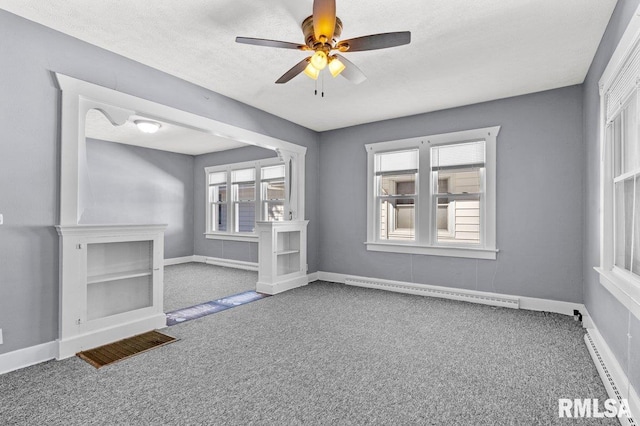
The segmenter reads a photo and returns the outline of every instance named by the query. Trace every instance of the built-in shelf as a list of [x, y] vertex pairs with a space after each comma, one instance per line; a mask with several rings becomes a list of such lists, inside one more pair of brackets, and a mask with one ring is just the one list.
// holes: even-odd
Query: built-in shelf
[[283, 255], [287, 255], [291, 254], [300, 253], [300, 250], [294, 249], [296, 250], [286, 250], [278, 251], [276, 254], [279, 256]]
[[59, 334], [57, 359], [62, 359], [73, 355], [78, 352], [165, 326], [166, 319], [163, 313], [163, 273], [164, 231], [166, 225], [72, 225], [56, 227], [61, 239], [61, 273]]
[[307, 284], [306, 245], [306, 230], [308, 221], [284, 221], [280, 222], [256, 222], [259, 236], [259, 273], [257, 287], [257, 291], [269, 294], [274, 294]]
[[133, 271], [121, 272], [91, 276], [87, 277], [87, 285], [98, 283], [134, 278], [153, 275], [151, 270], [139, 270], [137, 271]]

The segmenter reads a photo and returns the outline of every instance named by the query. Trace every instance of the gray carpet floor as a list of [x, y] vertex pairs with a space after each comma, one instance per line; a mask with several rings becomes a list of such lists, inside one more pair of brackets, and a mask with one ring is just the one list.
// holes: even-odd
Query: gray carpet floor
[[164, 308], [166, 313], [177, 309], [189, 307], [197, 304], [210, 301], [251, 290], [255, 290], [258, 277], [257, 272], [247, 271], [199, 263], [188, 263], [164, 267]]
[[168, 328], [165, 332], [182, 340], [98, 370], [78, 358], [49, 362], [0, 376], [0, 424], [40, 425], [259, 424], [412, 424], [447, 425], [618, 424], [616, 419], [558, 419], [558, 398], [608, 398], [586, 348], [580, 324], [565, 316], [487, 306], [317, 282], [308, 286]]

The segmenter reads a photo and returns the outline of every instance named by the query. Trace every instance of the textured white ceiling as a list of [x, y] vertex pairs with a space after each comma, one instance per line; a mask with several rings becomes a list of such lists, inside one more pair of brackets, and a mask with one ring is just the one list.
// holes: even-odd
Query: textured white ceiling
[[202, 131], [160, 121], [162, 127], [154, 134], [141, 133], [133, 121], [137, 119], [145, 119], [145, 117], [133, 115], [123, 126], [113, 126], [109, 120], [98, 110], [90, 110], [87, 114], [85, 128], [85, 137], [101, 140], [139, 146], [154, 149], [192, 155], [197, 155], [247, 146], [244, 143], [216, 136]]
[[325, 97], [313, 96], [314, 82], [302, 74], [283, 86], [273, 82], [305, 56], [304, 52], [235, 44], [235, 36], [257, 37], [303, 43], [300, 22], [312, 11], [312, 0], [186, 0], [88, 1], [84, 0], [0, 0], [1, 8], [166, 72], [317, 131], [321, 131], [390, 118], [421, 113], [582, 83], [617, 0], [385, 0], [337, 0], [337, 11], [344, 24], [342, 39], [383, 32], [410, 30], [413, 42], [406, 46], [370, 52], [352, 52], [345, 55], [367, 75], [368, 81], [354, 86], [341, 77], [334, 79], [325, 71], [324, 85]]

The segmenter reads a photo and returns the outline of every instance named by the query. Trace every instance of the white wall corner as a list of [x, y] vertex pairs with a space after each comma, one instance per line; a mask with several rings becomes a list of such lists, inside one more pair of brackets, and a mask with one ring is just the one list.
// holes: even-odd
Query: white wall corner
[[56, 342], [52, 340], [52, 342], [45, 343], [29, 347], [0, 355], [0, 374], [6, 373], [20, 369], [37, 364], [56, 358], [58, 348]]

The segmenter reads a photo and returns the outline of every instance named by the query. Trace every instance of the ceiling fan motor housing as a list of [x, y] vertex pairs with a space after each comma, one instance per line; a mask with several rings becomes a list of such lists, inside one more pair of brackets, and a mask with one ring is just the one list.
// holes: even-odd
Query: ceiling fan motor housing
[[[313, 16], [309, 16], [302, 22], [301, 27], [305, 38], [305, 42], [307, 46], [314, 50], [323, 43], [319, 40], [315, 39], [313, 23]], [[334, 47], [340, 37], [343, 28], [342, 21], [336, 16], [336, 22], [333, 36], [332, 40], [326, 42], [330, 47]]]

